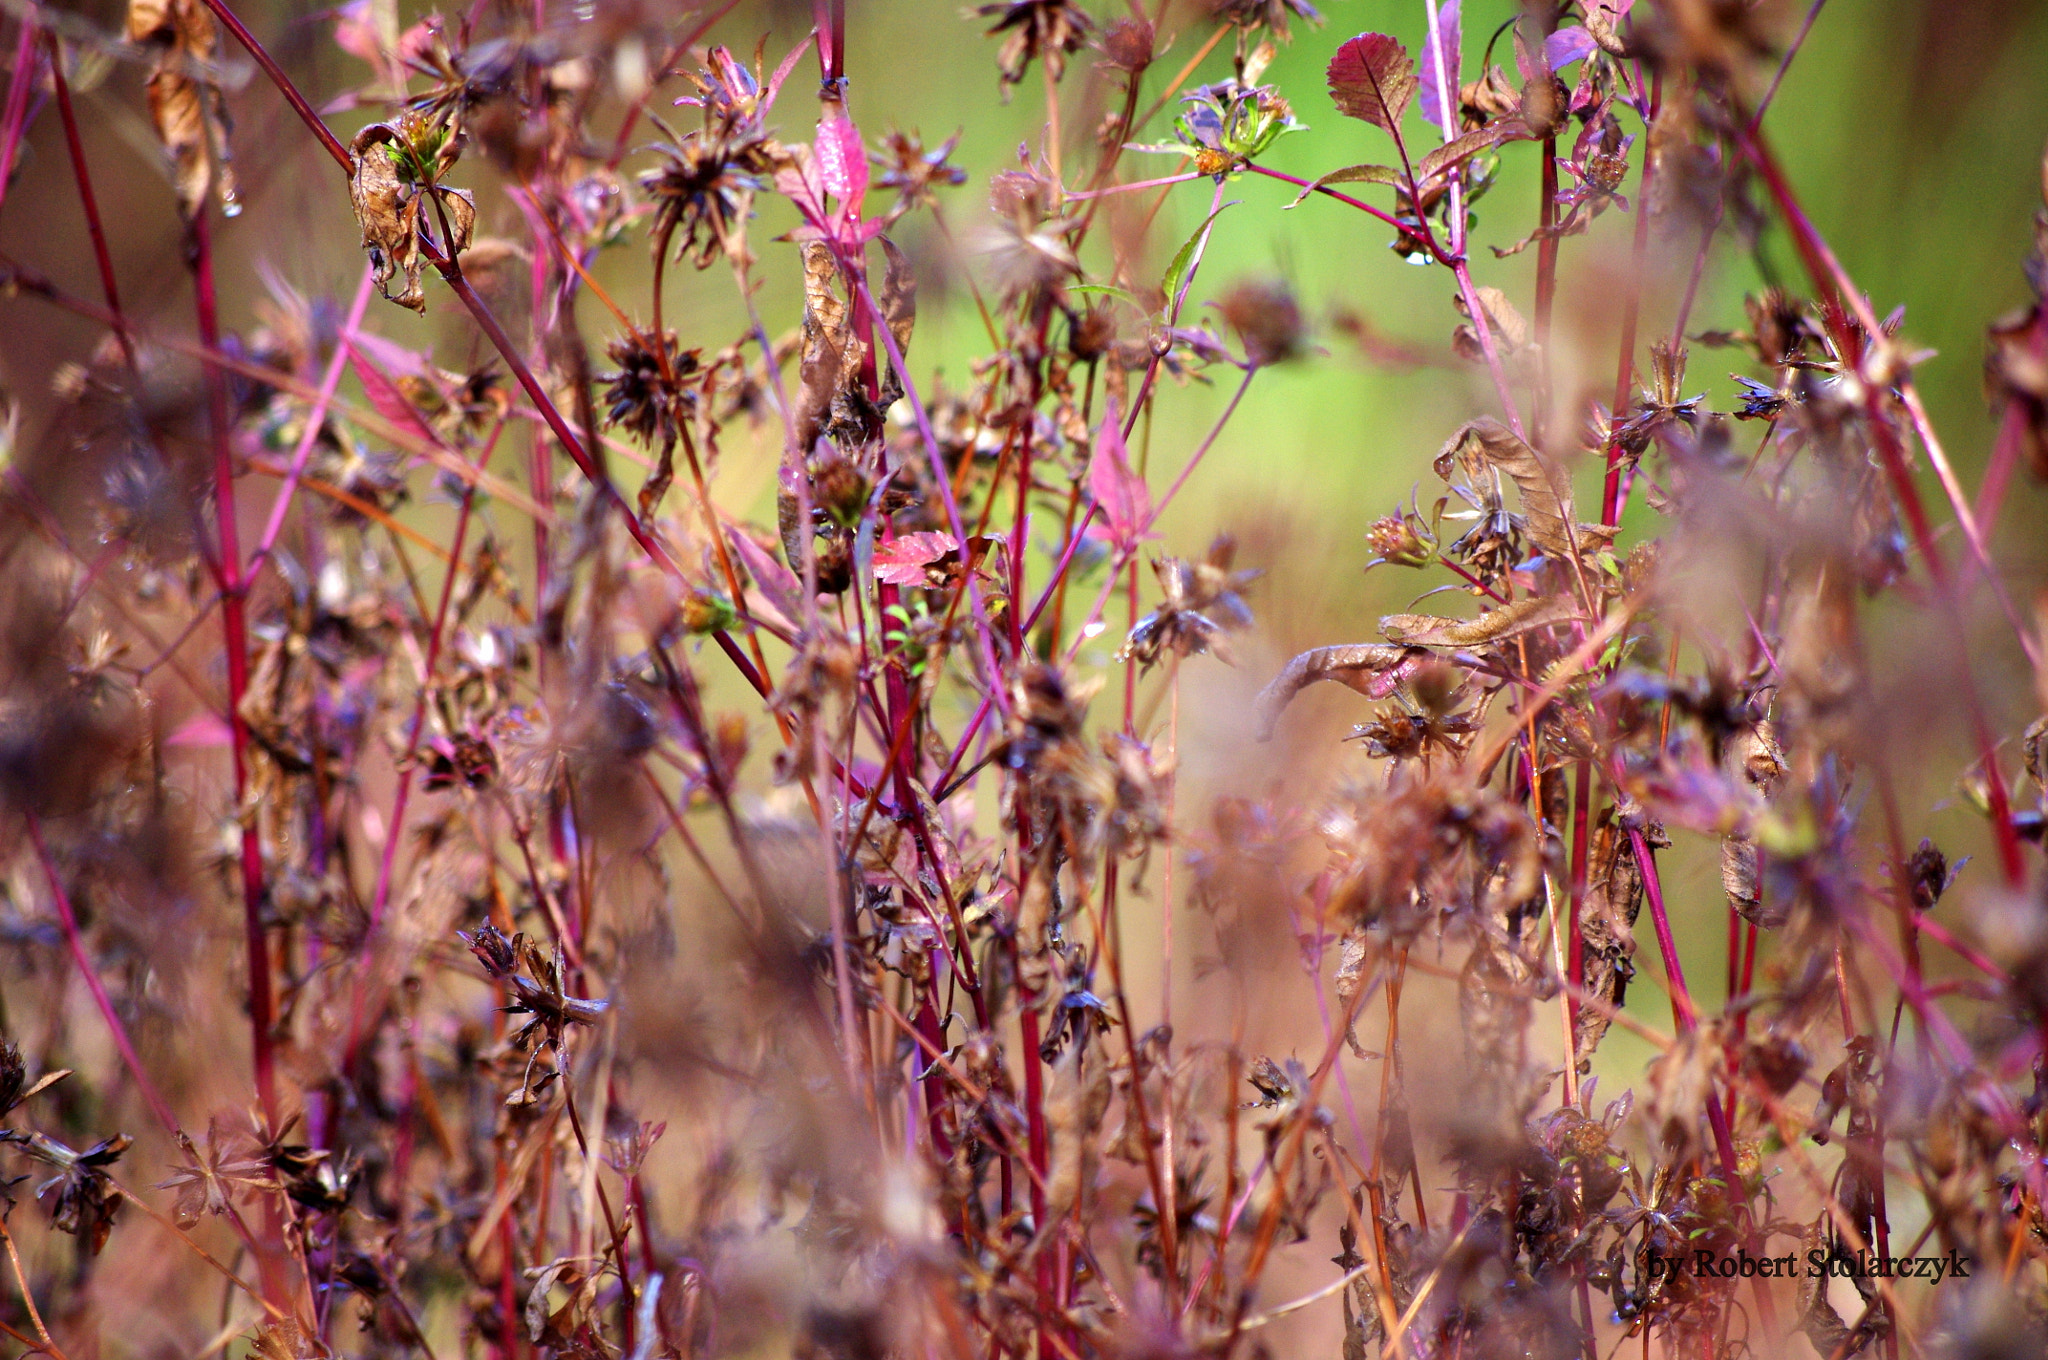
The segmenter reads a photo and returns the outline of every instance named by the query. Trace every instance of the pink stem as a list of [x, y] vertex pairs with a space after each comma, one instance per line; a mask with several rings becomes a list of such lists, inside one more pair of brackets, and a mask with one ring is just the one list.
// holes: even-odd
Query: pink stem
[[24, 19], [20, 27], [12, 75], [5, 104], [4, 126], [0, 126], [0, 205], [4, 205], [26, 124], [30, 94], [34, 87], [35, 61], [38, 27], [33, 21]]
[[374, 282], [374, 272], [366, 266], [357, 292], [290, 463], [284, 485], [273, 504], [269, 519], [249, 563], [245, 577], [252, 580], [257, 570], [268, 558], [282, 530], [288, 511], [325, 421], [326, 414], [347, 363], [352, 343], [361, 325]]
[[87, 985], [125, 1063], [154, 1114], [169, 1132], [177, 1133], [179, 1126], [169, 1107], [146, 1072], [85, 948], [73, 908], [43, 834], [39, 818], [32, 811], [25, 814], [31, 841], [50, 888], [66, 940], [81, 975]]

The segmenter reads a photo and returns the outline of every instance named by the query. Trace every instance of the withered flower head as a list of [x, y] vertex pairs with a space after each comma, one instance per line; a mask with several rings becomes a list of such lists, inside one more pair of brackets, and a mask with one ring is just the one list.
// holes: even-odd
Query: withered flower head
[[43, 1200], [53, 1189], [57, 1192], [50, 1208], [52, 1224], [58, 1230], [78, 1237], [97, 1256], [108, 1238], [122, 1202], [104, 1169], [117, 1161], [133, 1141], [122, 1134], [101, 1141], [80, 1152], [42, 1134], [31, 1133], [23, 1143], [27, 1154], [58, 1169], [58, 1173], [35, 1188], [36, 1197]]
[[1301, 353], [1307, 328], [1292, 291], [1280, 279], [1240, 281], [1218, 303], [1225, 322], [1239, 334], [1244, 345], [1247, 363], [1253, 367], [1264, 367], [1296, 357]]
[[551, 955], [545, 954], [522, 932], [507, 940], [494, 926], [487, 924], [473, 934], [461, 936], [494, 980], [508, 986], [513, 998], [503, 1009], [507, 1013], [528, 1015], [532, 1017], [510, 1041], [515, 1050], [524, 1051], [539, 1038], [541, 1047], [560, 1050], [564, 1031], [569, 1024], [594, 1024], [610, 1006], [606, 1001], [570, 996], [564, 986], [560, 946]]
[[484, 967], [488, 975], [495, 980], [502, 980], [509, 976], [517, 966], [518, 958], [514, 941], [508, 939], [492, 924], [487, 923], [472, 934], [457, 933]]
[[[622, 1177], [630, 1178], [638, 1175], [649, 1153], [666, 1131], [666, 1121], [642, 1121], [628, 1124], [620, 1135], [606, 1136], [603, 1161]], [[618, 1121], [608, 1118], [607, 1125], [614, 1125]]]
[[701, 350], [680, 348], [674, 332], [664, 330], [658, 338], [632, 333], [609, 342], [607, 352], [617, 370], [597, 376], [605, 385], [606, 423], [627, 429], [649, 443], [666, 443], [676, 438], [682, 424], [697, 403]]
[[204, 1212], [222, 1216], [229, 1212], [237, 1192], [271, 1187], [270, 1166], [246, 1136], [226, 1128], [218, 1117], [209, 1123], [203, 1154], [183, 1130], [176, 1131], [176, 1140], [187, 1161], [156, 1187], [177, 1191], [173, 1214], [181, 1226], [190, 1227]]
[[693, 73], [690, 78], [699, 93], [676, 102], [703, 108], [707, 127], [716, 126], [730, 131], [755, 127], [764, 113], [761, 82], [757, 72], [749, 69], [721, 43], [708, 52], [709, 67]]
[[1066, 56], [1080, 49], [1094, 25], [1092, 19], [1069, 0], [997, 0], [974, 9], [976, 15], [997, 20], [988, 31], [990, 36], [1009, 33], [997, 59], [1004, 98], [1022, 81], [1033, 59], [1043, 60], [1055, 81], [1063, 74]]
[[707, 267], [721, 254], [746, 262], [745, 223], [752, 213], [753, 198], [781, 153], [777, 143], [763, 135], [726, 135], [705, 129], [650, 147], [661, 159], [660, 164], [640, 177], [641, 186], [656, 205], [651, 238], [659, 251], [673, 241], [677, 259], [690, 258], [699, 270]]
[[1218, 536], [1202, 561], [1193, 563], [1167, 556], [1153, 563], [1164, 597], [1159, 608], [1138, 623], [1117, 655], [1119, 661], [1135, 659], [1147, 669], [1167, 650], [1181, 657], [1211, 652], [1226, 664], [1235, 665], [1235, 655], [1226, 633], [1248, 628], [1254, 619], [1238, 591], [1261, 573], [1231, 570], [1236, 544], [1229, 536]]
[[918, 134], [893, 131], [884, 140], [885, 152], [871, 153], [871, 158], [879, 171], [874, 180], [875, 187], [895, 193], [899, 199], [891, 214], [892, 218], [936, 202], [935, 190], [940, 187], [956, 187], [967, 182], [967, 172], [949, 161], [959, 141], [959, 134], [928, 150], [924, 147]]
[[1368, 543], [1375, 555], [1366, 568], [1383, 564], [1420, 568], [1433, 561], [1438, 547], [1437, 539], [1431, 529], [1412, 507], [1405, 510], [1400, 509], [1372, 523], [1367, 530]]
[[1321, 24], [1323, 16], [1305, 0], [1208, 0], [1209, 11], [1216, 20], [1243, 29], [1264, 28], [1284, 40], [1290, 37], [1289, 16], [1300, 18], [1313, 25]]
[[1153, 23], [1139, 16], [1119, 20], [1108, 27], [1098, 45], [1105, 55], [1107, 67], [1134, 75], [1143, 72], [1154, 59], [1156, 51], [1156, 33]]
[[1069, 336], [1069, 348], [1074, 357], [1085, 363], [1097, 360], [1109, 352], [1117, 339], [1117, 325], [1113, 308], [1107, 305], [1087, 307], [1072, 318]]
[[1419, 666], [1393, 704], [1368, 723], [1355, 727], [1350, 738], [1361, 742], [1370, 756], [1400, 761], [1418, 759], [1427, 765], [1436, 754], [1454, 758], [1462, 756], [1485, 719], [1485, 702], [1469, 708], [1459, 707], [1471, 693], [1462, 673], [1440, 661]]
[[1050, 180], [1028, 168], [1001, 172], [990, 180], [990, 206], [999, 220], [984, 238], [983, 249], [1002, 288], [1016, 294], [1077, 276], [1081, 270], [1069, 237], [1080, 221], [1074, 216], [1052, 216], [1056, 187]]
[[1804, 357], [1809, 346], [1821, 346], [1825, 343], [1817, 324], [1810, 318], [1805, 303], [1772, 286], [1758, 295], [1745, 296], [1744, 302], [1756, 354], [1761, 362], [1774, 366], [1793, 363]]

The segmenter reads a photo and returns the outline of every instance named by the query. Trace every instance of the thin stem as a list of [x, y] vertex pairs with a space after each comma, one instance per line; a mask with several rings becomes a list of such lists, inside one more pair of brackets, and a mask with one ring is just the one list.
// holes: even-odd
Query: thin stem
[[[266, 1114], [275, 1122], [278, 1116], [272, 1033], [274, 1018], [270, 953], [264, 918], [267, 897], [260, 828], [248, 800], [250, 734], [244, 710], [250, 671], [245, 582], [241, 569], [230, 412], [226, 382], [217, 366], [204, 369], [212, 458], [218, 555], [214, 567], [220, 590], [227, 678], [234, 816], [238, 826], [253, 1065], [258, 1095]], [[204, 203], [190, 223], [191, 265], [200, 342], [209, 353], [221, 351], [209, 215]]]
[[0, 1218], [0, 1242], [4, 1242], [7, 1255], [33, 1327], [44, 1351], [54, 1360], [66, 1360], [64, 1353], [51, 1338], [29, 1287], [15, 1242], [4, 1221]]
[[353, 178], [354, 166], [350, 153], [263, 46], [249, 31], [223, 0], [202, 0], [216, 19], [234, 35], [336, 162], [345, 176]]
[[177, 1133], [179, 1126], [169, 1107], [145, 1069], [87, 951], [72, 906], [56, 864], [48, 848], [38, 816], [32, 811], [25, 813], [26, 827], [58, 914], [60, 925], [75, 963], [109, 1029], [116, 1046], [146, 1102], [167, 1131]]
[[129, 326], [120, 301], [114, 267], [92, 183], [74, 108], [69, 81], [65, 75], [61, 41], [53, 31], [48, 34], [52, 80], [67, 147], [107, 306], [114, 319], [113, 329], [127, 366], [133, 372], [136, 366], [136, 357]]
[[[325, 427], [327, 413], [333, 401], [374, 287], [374, 271], [366, 265], [355, 297], [339, 335], [332, 355], [286, 472], [284, 484], [272, 506], [271, 513], [244, 574], [246, 581], [252, 581], [260, 567], [267, 562], [285, 523], [292, 500], [304, 474], [313, 449]], [[465, 496], [475, 494], [473, 482], [465, 487]]]
[[1347, 194], [1296, 176], [1273, 170], [1255, 163], [1246, 162], [1240, 168], [1265, 177], [1288, 183], [1338, 201], [1365, 213], [1399, 230], [1407, 229], [1391, 214], [1371, 204]]
[[[1615, 524], [1620, 513], [1624, 454], [1618, 433], [1631, 400], [1634, 377], [1633, 365], [1640, 319], [1642, 287], [1646, 267], [1651, 196], [1655, 161], [1646, 148], [1652, 133], [1646, 128], [1643, 160], [1637, 199], [1629, 283], [1625, 298], [1613, 402], [1610, 408], [1609, 433], [1601, 506], [1602, 524]], [[1661, 76], [1653, 77], [1648, 126], [1653, 129], [1661, 100]]]

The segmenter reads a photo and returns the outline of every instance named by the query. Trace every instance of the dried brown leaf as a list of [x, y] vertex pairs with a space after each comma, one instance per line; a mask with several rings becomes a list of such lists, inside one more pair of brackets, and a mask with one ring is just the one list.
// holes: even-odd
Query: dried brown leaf
[[840, 271], [830, 248], [821, 241], [802, 243], [804, 303], [801, 346], [800, 389], [793, 418], [799, 450], [807, 457], [831, 414], [833, 403], [857, 378], [859, 371], [859, 343], [850, 326], [848, 305], [839, 293]]
[[1438, 475], [1448, 479], [1454, 467], [1461, 463], [1472, 469], [1493, 469], [1513, 479], [1521, 496], [1525, 532], [1531, 543], [1549, 555], [1565, 558], [1606, 547], [1617, 531], [1611, 526], [1574, 525], [1570, 483], [1565, 473], [1500, 422], [1483, 417], [1459, 428], [1445, 444], [1433, 463]]
[[1411, 647], [1475, 647], [1502, 641], [1571, 617], [1575, 606], [1568, 596], [1536, 596], [1513, 601], [1486, 612], [1469, 621], [1429, 615], [1397, 614], [1380, 619], [1380, 631], [1390, 642]]
[[236, 191], [228, 142], [230, 124], [221, 90], [197, 74], [209, 68], [218, 51], [218, 31], [213, 17], [199, 0], [133, 0], [126, 16], [126, 34], [130, 42], [152, 49], [156, 55], [146, 88], [152, 120], [171, 160], [180, 209], [188, 220], [200, 212], [209, 191], [217, 186], [223, 206], [236, 211]]
[[1283, 711], [1301, 689], [1323, 680], [1340, 683], [1374, 699], [1390, 696], [1408, 675], [1431, 656], [1425, 649], [1383, 644], [1348, 644], [1313, 649], [1295, 656], [1277, 677], [1262, 690], [1255, 700], [1255, 735], [1260, 742], [1270, 740]]
[[886, 269], [875, 300], [900, 354], [907, 356], [917, 316], [917, 279], [911, 260], [886, 235], [877, 239], [886, 261]]
[[[352, 170], [350, 184], [352, 202], [379, 289], [387, 299], [421, 313], [425, 311], [424, 294], [419, 282], [423, 263], [418, 247], [418, 198], [411, 193], [384, 147], [396, 144], [399, 134], [388, 125], [379, 123], [363, 128], [350, 143]], [[402, 275], [406, 286], [396, 298], [389, 293], [390, 281]]]
[[[1583, 946], [1583, 985], [1589, 993], [1617, 1011], [1625, 1002], [1627, 984], [1633, 973], [1634, 940], [1632, 928], [1640, 912], [1644, 891], [1641, 871], [1630, 840], [1615, 819], [1611, 808], [1603, 811], [1591, 839], [1587, 884], [1579, 915]], [[1612, 1015], [1606, 1006], [1580, 1005], [1575, 1010], [1573, 1044], [1581, 1072], [1590, 1070], [1591, 1056], [1611, 1025]]]

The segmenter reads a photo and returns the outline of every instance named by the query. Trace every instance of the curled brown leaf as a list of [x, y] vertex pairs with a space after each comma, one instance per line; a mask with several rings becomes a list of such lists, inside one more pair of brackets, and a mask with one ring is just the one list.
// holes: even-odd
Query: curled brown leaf
[[1390, 642], [1410, 647], [1477, 647], [1505, 640], [1571, 617], [1574, 605], [1568, 596], [1537, 596], [1509, 602], [1469, 620], [1417, 614], [1394, 614], [1380, 619], [1380, 631]]
[[1277, 677], [1262, 690], [1255, 700], [1255, 735], [1261, 742], [1270, 740], [1286, 707], [1301, 689], [1323, 680], [1340, 683], [1371, 698], [1384, 698], [1392, 694], [1415, 669], [1431, 657], [1423, 648], [1380, 644], [1351, 644], [1316, 648], [1295, 656]]
[[1500, 422], [1483, 417], [1458, 428], [1444, 445], [1433, 463], [1438, 475], [1448, 479], [1456, 466], [1497, 471], [1514, 481], [1521, 496], [1525, 532], [1530, 542], [1549, 555], [1567, 559], [1580, 554], [1596, 551], [1611, 543], [1616, 531], [1612, 526], [1574, 525], [1570, 483], [1563, 471]]
[[218, 31], [212, 15], [199, 0], [131, 0], [126, 19], [127, 39], [155, 53], [146, 88], [152, 121], [170, 157], [181, 211], [188, 220], [202, 210], [208, 192], [217, 187], [223, 206], [231, 213], [239, 210], [228, 139], [231, 126], [220, 87], [204, 78], [218, 50]]

